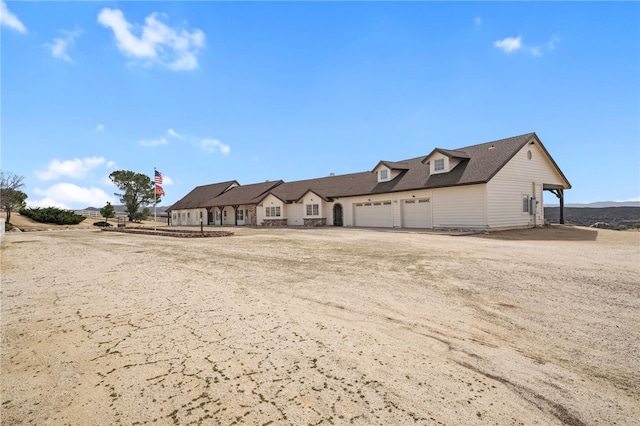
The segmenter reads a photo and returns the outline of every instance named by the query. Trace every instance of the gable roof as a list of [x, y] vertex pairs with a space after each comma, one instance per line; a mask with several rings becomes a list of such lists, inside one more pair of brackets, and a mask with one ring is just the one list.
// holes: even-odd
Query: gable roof
[[366, 193], [377, 181], [376, 175], [369, 172], [362, 172], [344, 175], [337, 175], [320, 178], [298, 181], [284, 183], [270, 192], [275, 196], [287, 202], [298, 202], [307, 192], [311, 191], [323, 198], [328, 199], [340, 196], [356, 195]]
[[[388, 163], [401, 171], [397, 177], [390, 181], [378, 182], [377, 178], [374, 173], [366, 172], [286, 183], [275, 189], [279, 191], [289, 190], [288, 195], [280, 194], [279, 198], [289, 201], [296, 201], [308, 190], [312, 190], [319, 195], [328, 198], [387, 193], [413, 190], [486, 183], [524, 146], [533, 139], [542, 146], [535, 133], [528, 133], [522, 135], [452, 150], [437, 149], [427, 156], [423, 156], [397, 162], [381, 162], [377, 165]], [[431, 175], [428, 168], [424, 164], [436, 150], [445, 154], [463, 160], [449, 172]]]
[[251, 204], [256, 204], [268, 194], [268, 191], [278, 186], [284, 182], [281, 180], [253, 184], [237, 186], [206, 202], [200, 207], [216, 207]]
[[[342, 197], [368, 195], [405, 191], [487, 183], [528, 143], [532, 141], [541, 147], [566, 184], [567, 189], [572, 187], [534, 132], [452, 150], [436, 148], [428, 155], [396, 162], [380, 161], [373, 170], [381, 165], [400, 172], [393, 180], [379, 182], [375, 173], [369, 171], [289, 182], [285, 182], [281, 180], [241, 186], [237, 186], [210, 198], [189, 196], [199, 188], [205, 188], [212, 185], [197, 188], [169, 209], [257, 204], [270, 194], [285, 202], [298, 202], [309, 190], [325, 200], [330, 200]], [[462, 160], [448, 172], [431, 175], [429, 169], [425, 164], [435, 152]], [[189, 203], [189, 207], [183, 207], [182, 201], [189, 198], [191, 202], [199, 199], [204, 201], [197, 205]], [[238, 182], [230, 180], [229, 184]]]
[[373, 168], [374, 172], [380, 165], [384, 165], [386, 167], [391, 170], [407, 170], [409, 167], [407, 162], [405, 161], [399, 162], [381, 161]]
[[236, 180], [229, 181], [199, 186], [195, 188], [185, 196], [165, 210], [168, 211], [182, 209], [202, 208], [207, 201], [215, 198], [226, 191], [233, 185], [239, 185]]
[[425, 183], [427, 188], [432, 188], [480, 183], [486, 183], [524, 146], [533, 138], [538, 139], [534, 132], [522, 135], [513, 137], [456, 149], [455, 151], [468, 155], [468, 160], [463, 161], [447, 173], [443, 173], [431, 175]]
[[450, 150], [438, 148], [436, 148], [428, 155], [427, 156], [427, 161], [434, 153], [438, 152], [451, 158], [457, 158], [466, 159], [470, 158], [469, 155], [464, 152], [457, 150]]

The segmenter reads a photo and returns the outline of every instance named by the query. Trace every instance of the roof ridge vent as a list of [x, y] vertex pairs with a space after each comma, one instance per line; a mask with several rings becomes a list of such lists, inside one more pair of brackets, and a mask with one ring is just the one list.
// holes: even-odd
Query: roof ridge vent
[[487, 149], [491, 150], [495, 149], [495, 147], [493, 144]]

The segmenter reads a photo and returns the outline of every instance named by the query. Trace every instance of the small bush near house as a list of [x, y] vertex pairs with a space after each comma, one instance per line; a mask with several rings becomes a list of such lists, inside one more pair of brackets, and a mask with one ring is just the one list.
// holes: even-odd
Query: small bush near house
[[5, 232], [10, 231], [14, 228], [14, 226], [8, 222], [5, 222]]
[[94, 226], [105, 227], [109, 227], [113, 226], [109, 223], [105, 221], [99, 221], [101, 222], [96, 222], [93, 224]]
[[36, 221], [43, 223], [48, 223], [62, 225], [73, 225], [78, 224], [83, 221], [85, 217], [74, 213], [73, 211], [60, 209], [53, 207], [48, 207], [46, 208], [24, 208], [19, 211], [21, 215], [26, 216]]

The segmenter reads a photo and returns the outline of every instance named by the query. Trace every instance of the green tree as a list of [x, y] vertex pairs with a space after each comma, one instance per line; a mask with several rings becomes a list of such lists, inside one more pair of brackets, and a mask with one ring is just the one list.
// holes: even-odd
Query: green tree
[[0, 171], [0, 208], [6, 212], [6, 222], [10, 224], [11, 212], [26, 207], [25, 201], [28, 195], [20, 190], [25, 186], [23, 182], [25, 176], [19, 176], [9, 172]]
[[109, 176], [111, 180], [122, 193], [113, 194], [120, 197], [120, 201], [124, 206], [130, 222], [134, 220], [134, 216], [141, 206], [147, 205], [155, 201], [160, 204], [161, 198], [155, 195], [155, 184], [148, 176], [143, 174], [125, 170], [113, 171]]
[[110, 202], [106, 202], [108, 203], [101, 209], [100, 210], [100, 214], [104, 217], [106, 222], [108, 222], [108, 219], [111, 218], [115, 217], [115, 209], [111, 204]]
[[151, 210], [147, 207], [144, 207], [141, 213], [142, 220], [147, 220], [151, 214]]

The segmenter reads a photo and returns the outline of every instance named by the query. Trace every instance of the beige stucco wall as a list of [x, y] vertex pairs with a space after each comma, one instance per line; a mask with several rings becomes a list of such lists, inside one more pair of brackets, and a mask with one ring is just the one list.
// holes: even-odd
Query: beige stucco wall
[[281, 217], [278, 219], [287, 219], [287, 210], [283, 201], [273, 195], [269, 194], [264, 198], [262, 202], [258, 204], [256, 211], [257, 217], [257, 224], [262, 226], [262, 222], [266, 219], [275, 219], [274, 217], [266, 218], [265, 213], [265, 207], [281, 207]]
[[290, 226], [303, 226], [304, 222], [303, 218], [304, 210], [304, 206], [301, 202], [297, 203], [286, 204], [287, 216], [287, 224]]

